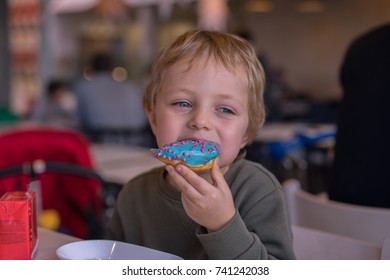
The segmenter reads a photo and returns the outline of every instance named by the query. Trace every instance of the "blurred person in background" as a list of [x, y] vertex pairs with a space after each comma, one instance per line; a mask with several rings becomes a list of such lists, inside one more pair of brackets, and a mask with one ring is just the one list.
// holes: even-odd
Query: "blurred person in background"
[[65, 81], [57, 79], [51, 79], [47, 84], [46, 88], [46, 92], [36, 104], [33, 109], [30, 119], [33, 121], [59, 126], [73, 128], [78, 128], [78, 122], [76, 110], [76, 100], [73, 94], [70, 90], [69, 85]]
[[343, 98], [340, 105], [338, 118], [332, 181], [329, 190], [329, 199], [355, 204], [379, 207], [390, 207], [390, 183], [388, 175], [390, 164], [390, 151], [389, 147], [390, 137], [388, 130], [390, 119], [389, 103], [390, 105], [390, 23], [369, 31], [355, 39], [348, 49], [341, 68], [341, 82], [343, 90]]
[[244, 39], [248, 41], [255, 49], [257, 53], [257, 57], [263, 66], [264, 72], [265, 70], [266, 82], [264, 96], [265, 105], [267, 111], [266, 122], [281, 121], [282, 117], [281, 109], [284, 96], [287, 91], [287, 84], [282, 76], [282, 69], [274, 69], [271, 65], [267, 56], [265, 52], [257, 50], [257, 49], [253, 34], [249, 30], [245, 29], [238, 29], [235, 34]]
[[74, 88], [77, 99], [78, 109], [77, 111], [82, 129], [89, 137], [93, 142], [112, 142], [121, 144], [142, 145], [149, 145], [148, 140], [151, 135], [148, 128], [147, 118], [142, 106], [142, 92], [136, 85], [129, 81], [116, 81], [113, 77], [112, 72], [114, 68], [112, 59], [108, 54], [100, 53], [92, 57], [90, 64], [91, 76], [81, 80], [76, 83]]

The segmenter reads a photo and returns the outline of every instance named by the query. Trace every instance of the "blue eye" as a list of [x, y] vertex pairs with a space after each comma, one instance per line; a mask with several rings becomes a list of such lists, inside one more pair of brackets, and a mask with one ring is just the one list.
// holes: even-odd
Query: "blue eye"
[[221, 107], [223, 108], [219, 108], [218, 111], [222, 113], [229, 114], [234, 114], [233, 110], [229, 109], [231, 108]]
[[191, 105], [189, 102], [183, 101], [178, 101], [180, 102], [176, 102], [172, 104], [180, 107], [184, 107], [188, 108], [192, 106]]

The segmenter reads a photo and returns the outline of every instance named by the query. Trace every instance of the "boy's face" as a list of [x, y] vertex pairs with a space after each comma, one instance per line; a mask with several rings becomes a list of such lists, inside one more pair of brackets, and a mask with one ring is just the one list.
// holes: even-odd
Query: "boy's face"
[[156, 137], [157, 143], [160, 147], [165, 144], [184, 139], [203, 139], [216, 142], [221, 146], [221, 153], [217, 160], [219, 166], [224, 167], [230, 165], [247, 142], [248, 114], [248, 93], [242, 78], [231, 73], [221, 65], [211, 59], [206, 63], [195, 63], [188, 71], [188, 64], [180, 62], [172, 66], [167, 72], [160, 91], [157, 96], [155, 107], [148, 115], [152, 129]]

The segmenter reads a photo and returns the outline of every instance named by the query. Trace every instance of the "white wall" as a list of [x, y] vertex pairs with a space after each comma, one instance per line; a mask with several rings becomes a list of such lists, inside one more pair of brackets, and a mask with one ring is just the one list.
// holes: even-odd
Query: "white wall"
[[345, 52], [349, 44], [355, 37], [376, 26], [390, 21], [390, 0], [326, 0], [326, 10], [321, 13], [306, 14], [295, 12], [287, 2], [293, 3], [293, 0], [271, 0], [275, 3], [273, 11], [268, 13], [253, 13], [241, 18], [244, 23], [254, 34], [256, 47], [265, 52], [272, 66], [284, 68], [287, 80], [294, 89], [305, 92], [317, 99], [333, 99], [340, 95], [341, 90], [338, 81], [339, 69]]

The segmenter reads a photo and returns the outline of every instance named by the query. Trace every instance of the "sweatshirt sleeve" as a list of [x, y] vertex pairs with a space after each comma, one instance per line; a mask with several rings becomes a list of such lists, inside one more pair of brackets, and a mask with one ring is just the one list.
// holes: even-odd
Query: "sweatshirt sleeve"
[[123, 235], [123, 232], [121, 220], [117, 209], [115, 209], [112, 216], [108, 222], [107, 227], [107, 229], [105, 235], [105, 239], [121, 241], [125, 241], [125, 239]]
[[292, 239], [291, 230], [289, 222], [286, 218], [286, 216], [283, 198], [280, 193], [278, 190], [264, 197], [260, 200], [242, 217], [238, 209], [230, 222], [217, 232], [207, 233], [207, 229], [199, 228], [197, 232], [197, 236], [208, 255], [210, 259], [242, 259], [251, 260], [280, 259], [295, 259], [295, 255], [292, 248]]

